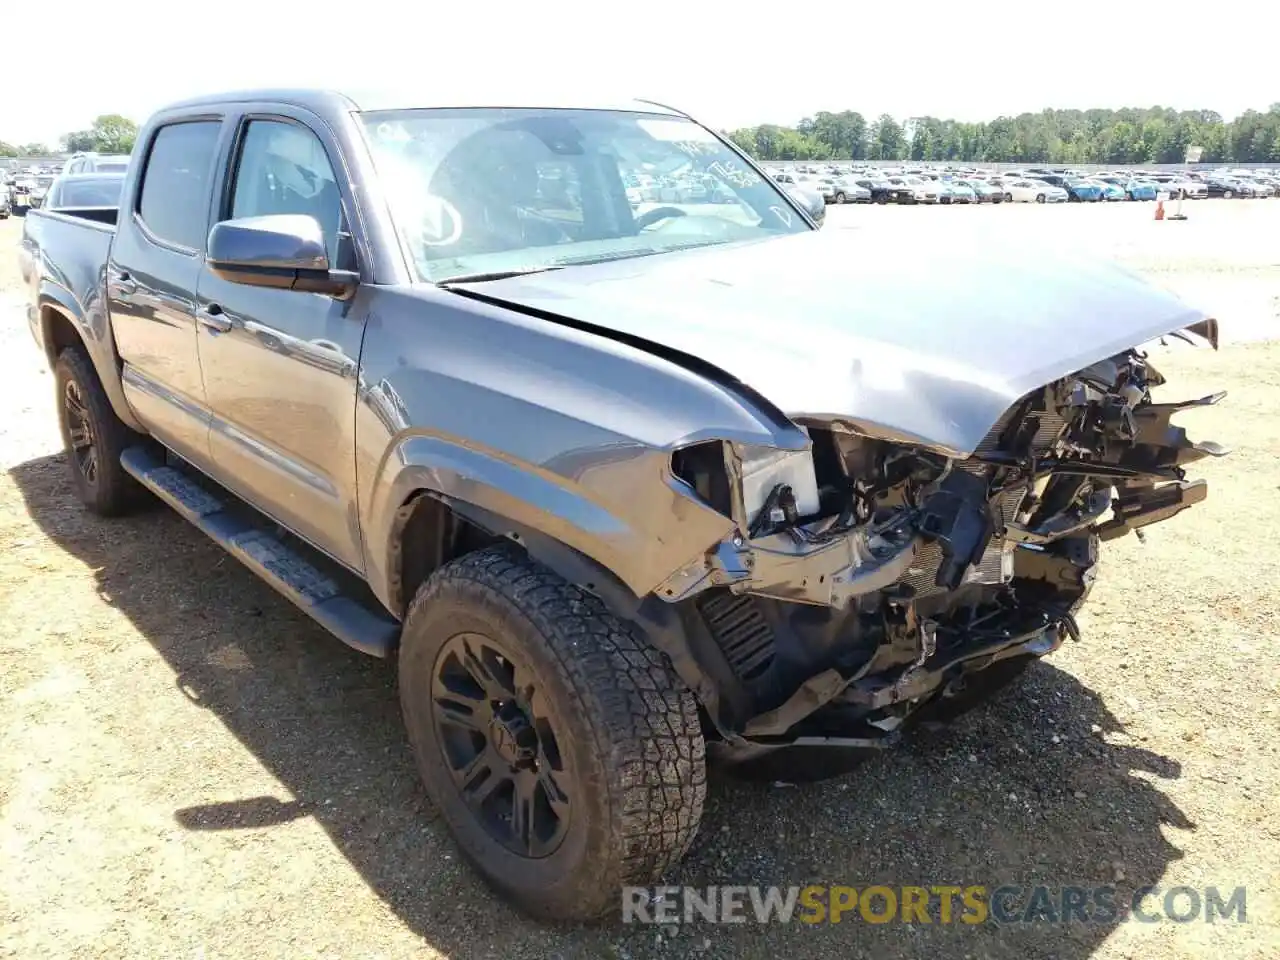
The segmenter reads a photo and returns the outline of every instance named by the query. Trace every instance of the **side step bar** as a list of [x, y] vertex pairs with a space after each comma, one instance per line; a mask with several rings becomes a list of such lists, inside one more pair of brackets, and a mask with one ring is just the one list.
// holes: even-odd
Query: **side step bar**
[[307, 560], [298, 549], [284, 542], [263, 524], [259, 526], [229, 510], [227, 504], [178, 467], [170, 466], [143, 447], [131, 447], [121, 454], [121, 464], [133, 477], [347, 645], [374, 656], [387, 657], [395, 650], [401, 625], [388, 614], [344, 594], [338, 582]]

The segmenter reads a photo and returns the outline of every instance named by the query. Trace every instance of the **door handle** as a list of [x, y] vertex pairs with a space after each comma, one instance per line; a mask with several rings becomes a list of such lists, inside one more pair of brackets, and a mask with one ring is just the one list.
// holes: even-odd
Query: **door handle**
[[217, 333], [229, 332], [233, 327], [233, 323], [225, 314], [220, 306], [215, 303], [211, 303], [196, 312], [196, 321], [211, 331]]

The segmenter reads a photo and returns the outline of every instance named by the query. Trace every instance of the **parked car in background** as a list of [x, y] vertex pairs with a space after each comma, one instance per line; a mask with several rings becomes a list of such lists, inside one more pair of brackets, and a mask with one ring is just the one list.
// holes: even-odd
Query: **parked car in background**
[[34, 210], [41, 207], [56, 177], [54, 173], [40, 173], [32, 178], [32, 183], [29, 193], [29, 207]]
[[1115, 201], [1123, 201], [1127, 199], [1127, 194], [1123, 188], [1106, 180], [1099, 178], [1087, 178], [1085, 182], [1096, 185], [1101, 190], [1101, 200], [1108, 202]]
[[1126, 199], [1134, 201], [1143, 200], [1156, 200], [1160, 185], [1150, 180], [1133, 177], [1131, 178], [1118, 176], [1102, 178], [1121, 188], [1124, 192]]
[[908, 188], [911, 192], [911, 203], [935, 204], [939, 202], [941, 193], [937, 183], [915, 176], [890, 177], [888, 181], [896, 186]]
[[965, 182], [957, 180], [940, 181], [946, 188], [949, 194], [949, 199], [945, 201], [954, 204], [969, 204], [978, 202], [978, 197], [974, 189]]
[[834, 190], [833, 199], [836, 204], [855, 203], [870, 203], [872, 199], [872, 191], [846, 176], [832, 178], [832, 185]]
[[1001, 188], [986, 181], [978, 179], [964, 179], [956, 182], [965, 186], [973, 191], [977, 203], [1002, 203], [1006, 196]]
[[72, 209], [84, 212], [94, 210], [108, 210], [113, 212], [117, 209], [125, 174], [121, 173], [95, 173], [63, 174], [55, 179], [44, 202], [44, 208], [53, 211]]
[[1013, 197], [1008, 185], [1017, 180], [1027, 179], [1026, 175], [1012, 172], [1000, 176], [987, 178], [986, 182], [992, 187], [1001, 191], [1005, 202], [1012, 202]]
[[1066, 192], [1071, 202], [1097, 202], [1102, 200], [1103, 191], [1101, 185], [1089, 181], [1082, 178], [1065, 174], [1055, 174], [1051, 173], [1038, 177], [1045, 182], [1058, 187]]
[[819, 194], [828, 204], [834, 200], [834, 189], [829, 178], [814, 174], [805, 173], [795, 176], [795, 183]]
[[893, 182], [887, 178], [867, 176], [860, 176], [853, 179], [854, 183], [868, 190], [874, 203], [883, 204], [891, 203], [906, 204], [914, 202], [914, 191], [907, 185]]
[[1004, 184], [1006, 190], [1014, 202], [1027, 202], [1048, 203], [1067, 202], [1069, 198], [1066, 190], [1045, 181], [1032, 179], [1019, 179]]
[[10, 210], [17, 215], [24, 215], [32, 206], [32, 193], [38, 187], [35, 176], [24, 171], [16, 173], [10, 184]]
[[60, 171], [65, 174], [94, 173], [114, 173], [123, 174], [127, 169], [130, 158], [126, 155], [114, 155], [91, 153], [77, 153], [67, 160]]
[[1238, 198], [1250, 198], [1255, 196], [1255, 189], [1252, 185], [1242, 180], [1230, 177], [1220, 176], [1206, 180], [1206, 188], [1209, 197], [1229, 199]]
[[1144, 179], [1155, 184], [1158, 192], [1166, 192], [1171, 199], [1204, 199], [1211, 195], [1206, 182], [1196, 177], [1182, 174], [1155, 172], [1143, 177]]
[[1265, 178], [1254, 175], [1247, 177], [1241, 177], [1240, 179], [1248, 183], [1254, 188], [1255, 196], [1269, 198], [1275, 196], [1276, 192], [1276, 186]]

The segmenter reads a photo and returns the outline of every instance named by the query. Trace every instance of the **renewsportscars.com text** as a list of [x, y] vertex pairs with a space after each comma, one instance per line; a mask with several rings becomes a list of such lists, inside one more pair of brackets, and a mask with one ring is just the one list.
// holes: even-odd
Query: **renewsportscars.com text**
[[675, 886], [623, 888], [622, 913], [625, 923], [782, 923], [831, 924], [843, 922], [945, 924], [1096, 924], [1177, 922], [1247, 922], [1246, 889], [1240, 886], [1223, 893], [1218, 887], [1140, 887], [1126, 894], [1111, 886], [1025, 886], [1006, 884], [997, 886], [979, 885], [884, 886], [812, 885], [802, 887], [732, 886], [687, 887]]

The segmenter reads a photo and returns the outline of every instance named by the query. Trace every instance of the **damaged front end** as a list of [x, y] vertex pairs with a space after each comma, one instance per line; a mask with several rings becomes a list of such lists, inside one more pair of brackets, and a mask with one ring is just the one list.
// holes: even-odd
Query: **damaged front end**
[[814, 745], [874, 748], [888, 744], [908, 719], [947, 718], [978, 702], [1028, 664], [1078, 634], [1075, 616], [1092, 587], [1100, 542], [1158, 523], [1205, 498], [1205, 481], [1186, 479], [1184, 467], [1195, 460], [1228, 452], [1213, 442], [1194, 442], [1170, 420], [1179, 410], [1216, 403], [1222, 393], [1179, 404], [1154, 403], [1149, 392], [1164, 381], [1142, 352], [1132, 349], [1033, 391], [1011, 406], [967, 458], [871, 437], [855, 423], [838, 420], [800, 421], [813, 443], [807, 452], [768, 450], [715, 441], [682, 448], [673, 455], [672, 470], [704, 504], [733, 519], [736, 533], [662, 583], [657, 594], [675, 606], [690, 646], [715, 683], [698, 690], [718, 735], [711, 747], [728, 760], [742, 760], [783, 747]]

